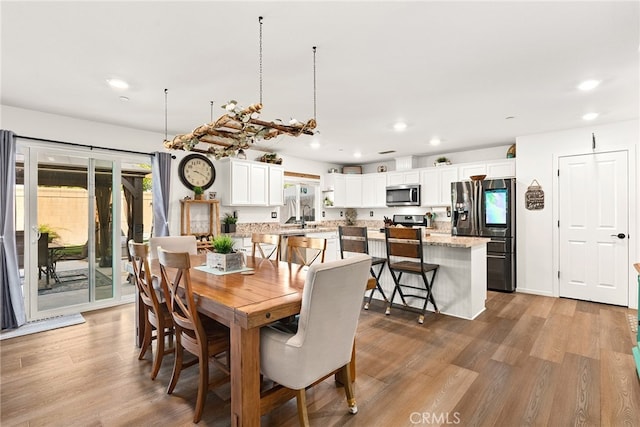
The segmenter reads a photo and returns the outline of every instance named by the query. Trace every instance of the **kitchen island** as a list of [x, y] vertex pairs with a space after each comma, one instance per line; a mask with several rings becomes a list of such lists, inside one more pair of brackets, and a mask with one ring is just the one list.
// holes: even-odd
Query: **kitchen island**
[[[461, 237], [446, 235], [430, 235], [423, 238], [424, 262], [440, 265], [432, 288], [435, 300], [441, 313], [470, 320], [475, 318], [485, 310], [485, 304], [487, 288], [486, 280], [487, 276], [486, 261], [487, 254], [486, 245], [490, 238]], [[386, 258], [386, 249], [384, 232], [368, 230], [370, 255]], [[393, 279], [386, 265], [379, 281], [386, 295], [389, 299], [394, 289]], [[422, 279], [416, 275], [405, 274], [402, 279], [403, 283], [423, 287]], [[406, 297], [408, 305], [420, 310], [425, 300], [415, 298]], [[396, 293], [391, 314], [402, 306], [400, 296]], [[376, 291], [373, 299], [381, 299], [381, 295]], [[426, 309], [433, 311], [433, 307], [430, 302]]]

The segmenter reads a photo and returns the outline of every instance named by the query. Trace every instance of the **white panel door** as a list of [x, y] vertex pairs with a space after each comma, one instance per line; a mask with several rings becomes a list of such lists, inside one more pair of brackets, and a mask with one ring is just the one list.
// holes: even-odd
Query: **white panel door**
[[628, 306], [628, 185], [627, 152], [608, 153], [561, 157], [559, 163], [559, 258], [560, 296], [604, 303]]

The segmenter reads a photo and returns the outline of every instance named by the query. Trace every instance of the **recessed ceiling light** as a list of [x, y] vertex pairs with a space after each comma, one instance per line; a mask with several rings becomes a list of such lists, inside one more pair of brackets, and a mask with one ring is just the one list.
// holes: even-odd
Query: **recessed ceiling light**
[[356, 152], [353, 154], [355, 158], [359, 158], [363, 155], [360, 152]]
[[599, 80], [595, 80], [591, 79], [592, 80], [586, 80], [582, 82], [578, 85], [578, 89], [584, 91], [588, 91], [593, 89], [599, 86], [600, 82]]
[[310, 143], [310, 147], [313, 149], [319, 149], [320, 147], [320, 143], [317, 141], [313, 141]]
[[599, 114], [594, 112], [590, 113], [588, 113], [582, 116], [582, 119], [588, 121], [593, 120], [598, 117]]
[[400, 131], [404, 131], [407, 127], [407, 124], [403, 122], [396, 122], [393, 126], [394, 130], [400, 132]]
[[432, 145], [435, 146], [436, 146], [440, 145], [441, 141], [439, 138], [435, 137], [428, 142]]
[[115, 78], [111, 78], [113, 79], [107, 79], [107, 83], [113, 88], [122, 90], [127, 89], [129, 88], [129, 84], [123, 80]]

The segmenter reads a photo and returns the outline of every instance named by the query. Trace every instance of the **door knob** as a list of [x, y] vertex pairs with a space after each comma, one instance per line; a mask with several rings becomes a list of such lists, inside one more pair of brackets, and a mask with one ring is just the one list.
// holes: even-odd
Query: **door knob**
[[623, 239], [627, 236], [623, 233], [619, 233], [617, 234], [613, 234], [610, 236], [615, 237], [616, 237], [620, 239]]

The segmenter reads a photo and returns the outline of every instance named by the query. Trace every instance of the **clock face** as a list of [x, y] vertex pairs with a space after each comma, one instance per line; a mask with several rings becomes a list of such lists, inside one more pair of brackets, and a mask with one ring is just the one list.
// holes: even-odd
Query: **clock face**
[[209, 188], [215, 180], [215, 169], [212, 162], [207, 157], [197, 154], [190, 154], [182, 159], [179, 166], [179, 175], [182, 182], [187, 188], [192, 189], [196, 186], [202, 187], [204, 189]]

